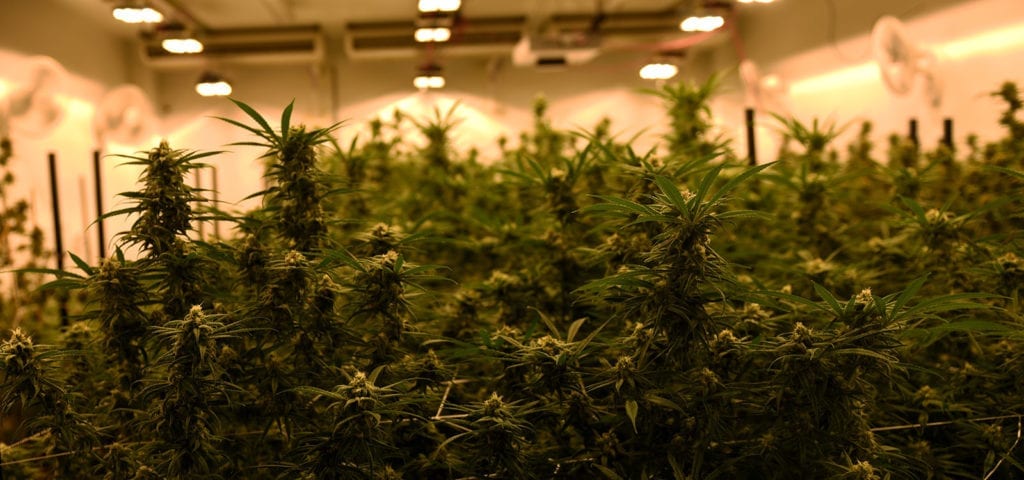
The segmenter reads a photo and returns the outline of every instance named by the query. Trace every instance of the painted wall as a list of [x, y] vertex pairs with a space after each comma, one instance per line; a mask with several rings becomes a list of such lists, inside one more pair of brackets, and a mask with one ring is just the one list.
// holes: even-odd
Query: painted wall
[[[988, 95], [1007, 79], [1024, 85], [1024, 67], [1019, 60], [1024, 57], [1024, 3], [1019, 0], [974, 0], [954, 3], [915, 17], [903, 17], [909, 37], [923, 49], [931, 50], [937, 58], [933, 73], [943, 86], [942, 104], [937, 108], [929, 107], [920, 83], [907, 96], [896, 96], [887, 91], [871, 53], [870, 28], [881, 14], [898, 15], [902, 8], [874, 9], [874, 15], [857, 15], [851, 22], [861, 23], [858, 34], [798, 51], [784, 52], [785, 42], [777, 32], [790, 30], [783, 24], [777, 31], [758, 24], [744, 30], [743, 39], [749, 58], [758, 63], [763, 74], [777, 74], [789, 87], [789, 93], [778, 101], [789, 113], [806, 122], [814, 118], [830, 119], [841, 125], [869, 120], [874, 123], [875, 145], [883, 145], [891, 132], [906, 133], [910, 118], [918, 118], [920, 139], [925, 146], [935, 146], [942, 137], [942, 118], [953, 118], [957, 144], [963, 149], [967, 133], [977, 133], [982, 140], [996, 139], [1004, 133], [996, 121], [1003, 104]], [[717, 99], [718, 111], [728, 124], [741, 121], [738, 113], [746, 102], [738, 76], [733, 76], [730, 81], [733, 92]], [[810, 28], [810, 36], [828, 37], [824, 27], [830, 20], [830, 12], [822, 6], [805, 9], [800, 25], [819, 25], [818, 29]], [[770, 158], [778, 141], [772, 129], [764, 127], [760, 149]], [[716, 62], [723, 67], [739, 61], [734, 51], [724, 49], [716, 52]], [[858, 130], [858, 125], [851, 125], [846, 134], [836, 142], [844, 145]], [[758, 120], [763, 126], [776, 123], [765, 114]], [[849, 1], [841, 12], [856, 10]]]
[[[99, 144], [93, 124], [96, 108], [105, 92], [117, 85], [130, 81], [146, 85], [150, 74], [141, 68], [132, 44], [98, 25], [95, 19], [80, 14], [61, 0], [3, 1], [0, 16], [0, 99], [31, 82], [34, 57], [41, 55], [56, 58], [68, 73], [56, 89], [54, 98], [64, 112], [62, 120], [52, 131], [39, 134], [27, 134], [16, 129], [11, 132], [14, 154], [10, 165], [17, 181], [9, 193], [12, 199], [28, 199], [32, 206], [31, 221], [42, 228], [51, 246], [54, 238], [47, 159], [47, 154], [53, 152], [56, 156], [59, 173], [58, 189], [60, 197], [65, 249], [93, 259], [98, 251], [95, 227], [89, 226], [95, 218], [92, 160], [92, 152]], [[115, 206], [115, 193], [133, 188], [137, 170], [112, 167], [120, 161], [108, 158], [103, 160], [107, 174], [104, 183], [105, 202], [108, 209]], [[131, 153], [137, 147], [112, 145], [107, 153]], [[123, 222], [107, 221], [107, 232], [120, 230], [125, 226]]]

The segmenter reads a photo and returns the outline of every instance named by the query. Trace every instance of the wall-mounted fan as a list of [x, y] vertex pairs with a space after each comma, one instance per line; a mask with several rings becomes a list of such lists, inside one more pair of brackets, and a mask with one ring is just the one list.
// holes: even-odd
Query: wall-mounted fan
[[914, 91], [917, 84], [921, 85], [922, 92], [929, 106], [937, 109], [942, 103], [942, 83], [937, 72], [937, 60], [935, 54], [912, 41], [903, 23], [897, 18], [890, 16], [883, 16], [875, 23], [871, 35], [873, 57], [878, 65], [884, 82], [888, 90], [895, 95], [906, 95]]
[[125, 84], [114, 88], [106, 93], [96, 108], [94, 120], [94, 127], [97, 138], [101, 146], [107, 141], [111, 141], [125, 145], [137, 145], [146, 141], [156, 130], [157, 119], [154, 108], [146, 93], [138, 86], [131, 84]]
[[56, 100], [56, 93], [62, 89], [68, 77], [67, 71], [55, 59], [45, 56], [35, 56], [27, 60], [25, 81], [15, 88], [0, 101], [0, 135], [12, 132], [34, 138], [44, 137], [55, 129], [64, 118], [64, 107]]
[[780, 76], [773, 74], [763, 75], [755, 63], [748, 59], [744, 59], [739, 66], [739, 74], [744, 87], [746, 101], [748, 105], [762, 112], [773, 112], [781, 114], [789, 113], [786, 98], [788, 91], [788, 85]]

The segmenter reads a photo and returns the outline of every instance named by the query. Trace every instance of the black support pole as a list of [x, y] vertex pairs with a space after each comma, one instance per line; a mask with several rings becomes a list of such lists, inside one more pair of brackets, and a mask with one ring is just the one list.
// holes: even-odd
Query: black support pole
[[918, 133], [918, 126], [917, 119], [912, 118], [909, 122], [909, 128], [908, 137], [911, 142], [916, 146], [920, 145]]
[[[215, 209], [219, 209], [218, 175], [216, 167], [212, 166], [210, 167], [211, 173], [211, 185], [212, 189], [213, 205]], [[213, 219], [213, 234], [215, 239], [219, 241], [220, 237], [218, 214], [216, 212]]]
[[953, 122], [952, 118], [945, 118], [943, 122], [943, 136], [942, 143], [946, 146], [951, 149], [954, 147], [953, 130]]
[[106, 251], [104, 222], [103, 218], [104, 210], [103, 206], [101, 157], [101, 153], [98, 149], [93, 152], [93, 162], [95, 189], [95, 196], [97, 220], [96, 221], [98, 229], [98, 255], [101, 260], [106, 258]]
[[[201, 191], [202, 189], [201, 173], [202, 169], [198, 168], [194, 170], [195, 187], [197, 191]], [[205, 230], [204, 226], [205, 222], [201, 218], [198, 222], [198, 227], [199, 239], [203, 240], [205, 236]]]
[[[54, 223], [55, 245], [55, 254], [57, 262], [57, 269], [63, 271], [64, 269], [64, 254], [60, 213], [60, 208], [56, 167], [56, 154], [51, 151], [48, 155], [52, 207]], [[62, 327], [69, 324], [68, 320], [67, 303], [62, 294], [58, 294], [59, 298], [59, 306]]]
[[745, 108], [745, 122], [749, 164], [752, 166], [757, 164], [757, 162], [755, 128], [755, 110], [751, 108]]

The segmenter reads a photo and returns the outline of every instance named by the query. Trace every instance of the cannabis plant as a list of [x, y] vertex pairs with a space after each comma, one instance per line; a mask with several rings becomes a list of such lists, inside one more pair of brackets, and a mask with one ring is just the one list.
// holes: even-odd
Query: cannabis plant
[[[55, 273], [46, 291], [70, 290], [84, 300], [71, 306], [71, 325], [58, 332], [50, 319], [3, 335], [0, 345], [0, 472], [18, 478], [575, 479], [888, 479], [1024, 478], [1020, 428], [1024, 407], [1024, 338], [1020, 297], [1023, 272], [1019, 96], [1014, 85], [1001, 86], [996, 97], [1007, 103], [1004, 138], [966, 152], [910, 144], [898, 136], [880, 161], [865, 125], [849, 147], [838, 147], [832, 123], [778, 118], [790, 142], [774, 164], [749, 167], [711, 131], [708, 104], [714, 84], [669, 84], [657, 92], [670, 115], [670, 133], [659, 146], [642, 152], [610, 135], [608, 122], [590, 132], [557, 130], [538, 100], [534, 128], [490, 162], [454, 148], [456, 109], [372, 124], [369, 136], [341, 147], [333, 137], [339, 127], [293, 125], [291, 104], [274, 121], [236, 100], [245, 121], [230, 120], [264, 149], [266, 188], [253, 194], [259, 206], [246, 211], [223, 211], [184, 179], [217, 153], [178, 150], [165, 143], [127, 159], [142, 168], [138, 188], [125, 194], [129, 224], [111, 257], [94, 265], [73, 255], [74, 269]], [[227, 240], [205, 241], [195, 230], [213, 218], [234, 225]], [[410, 124], [426, 143], [413, 144], [397, 133]]]

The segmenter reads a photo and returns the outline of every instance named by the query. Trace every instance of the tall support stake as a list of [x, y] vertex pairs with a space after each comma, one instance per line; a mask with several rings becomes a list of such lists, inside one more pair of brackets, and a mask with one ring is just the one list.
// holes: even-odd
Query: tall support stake
[[952, 149], [954, 148], [953, 127], [953, 119], [948, 117], [943, 120], [943, 136], [942, 143], [949, 148]]
[[[202, 169], [195, 169], [194, 172], [195, 187], [198, 192], [202, 192], [202, 188], [201, 173]], [[198, 221], [198, 227], [199, 239], [203, 240], [205, 236], [205, 223], [202, 219], [201, 215]]]
[[217, 171], [216, 167], [211, 165], [210, 167], [211, 173], [211, 182], [213, 206], [216, 210], [213, 217], [213, 234], [215, 239], [219, 241], [220, 239], [219, 222], [219, 202], [218, 179]]
[[106, 258], [106, 246], [105, 239], [103, 197], [101, 159], [101, 153], [98, 149], [93, 152], [93, 164], [95, 189], [96, 219], [98, 238], [98, 255], [101, 260]]
[[756, 142], [755, 131], [755, 110], [752, 108], [745, 108], [745, 120], [749, 165], [753, 166], [757, 164]]
[[[49, 152], [48, 157], [53, 217], [54, 221], [55, 245], [55, 254], [57, 262], [57, 269], [63, 271], [64, 269], [64, 254], [61, 223], [56, 166], [56, 157], [55, 153]], [[62, 326], [68, 326], [67, 300], [62, 293], [58, 293], [60, 317]]]
[[909, 122], [909, 127], [908, 138], [912, 142], [916, 148], [920, 145], [918, 133], [918, 124], [917, 119], [912, 118]]

